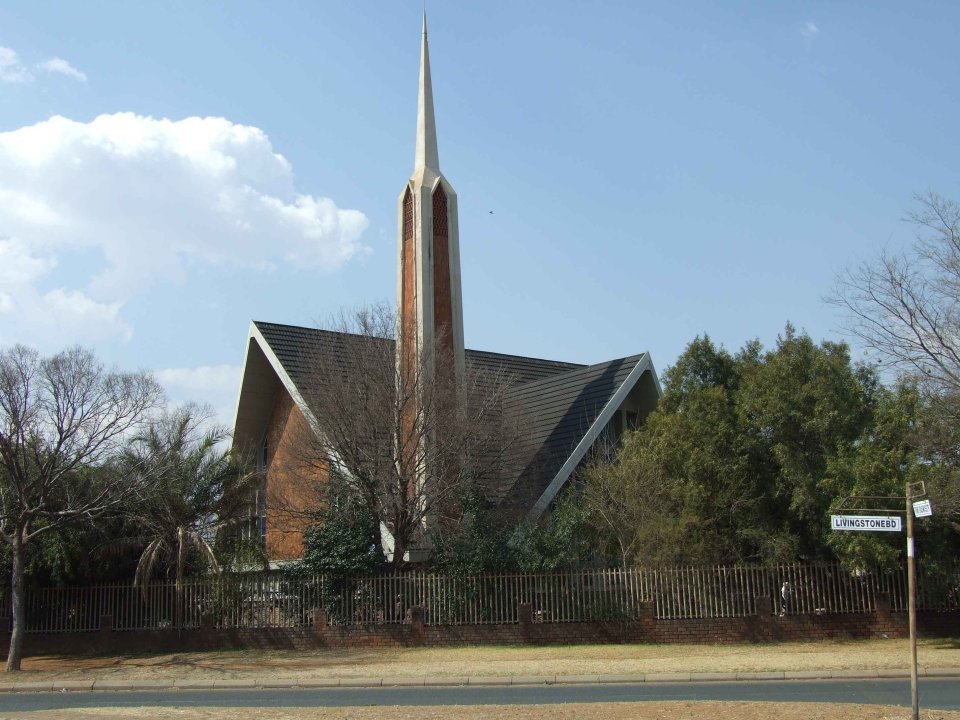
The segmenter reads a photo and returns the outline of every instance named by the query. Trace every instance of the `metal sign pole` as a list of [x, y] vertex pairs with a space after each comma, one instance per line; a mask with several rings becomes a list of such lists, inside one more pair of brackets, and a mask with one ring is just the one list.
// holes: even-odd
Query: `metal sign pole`
[[[913, 501], [915, 497], [924, 497], [926, 493], [925, 485], [922, 480], [915, 483], [905, 481], [905, 496], [853, 496], [844, 498], [836, 509], [842, 512], [849, 511], [891, 513], [898, 512], [889, 507], [876, 507], [878, 502], [906, 500], [908, 615], [911, 661], [911, 682], [912, 720], [919, 720], [918, 664], [917, 654], [916, 603], [916, 579], [914, 533], [914, 515], [921, 517], [931, 517], [932, 511], [929, 500]], [[849, 531], [887, 531], [898, 532], [902, 529], [898, 518], [877, 516], [850, 515], [833, 515], [831, 519], [832, 530]], [[869, 502], [873, 507], [856, 507], [865, 502]]]
[[916, 608], [916, 589], [913, 508], [912, 503], [912, 491], [911, 484], [907, 480], [906, 486], [907, 565], [908, 579], [908, 604], [909, 626], [911, 661], [911, 682], [912, 720], [919, 720], [918, 672], [917, 663]]

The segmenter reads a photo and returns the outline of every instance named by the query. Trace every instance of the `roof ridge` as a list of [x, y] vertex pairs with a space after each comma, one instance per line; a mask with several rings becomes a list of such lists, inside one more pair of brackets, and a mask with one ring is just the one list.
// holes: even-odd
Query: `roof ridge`
[[372, 339], [386, 341], [391, 343], [395, 342], [394, 338], [381, 337], [337, 330], [331, 330], [323, 328], [311, 327], [266, 321], [262, 321], [252, 320], [253, 324], [259, 328], [265, 325], [320, 334]]
[[[466, 352], [472, 354], [480, 354], [490, 356], [528, 360], [566, 366], [573, 370], [591, 367], [594, 364], [587, 364], [521, 354], [467, 348]], [[327, 335], [336, 335], [360, 338], [372, 337], [361, 334], [321, 328], [259, 320], [252, 320], [253, 324], [259, 328], [266, 326]], [[395, 343], [395, 338], [377, 338], [376, 339]], [[621, 358], [616, 358], [605, 362], [612, 362]]]
[[513, 353], [506, 353], [495, 351], [472, 349], [468, 348], [467, 352], [501, 357], [516, 358], [546, 362], [563, 365], [569, 365], [573, 368], [588, 367], [585, 364], [547, 358], [538, 357], [526, 355], [520, 355]]
[[633, 361], [635, 365], [650, 353], [645, 351], [641, 353], [618, 358], [614, 358], [594, 364], [578, 366], [567, 371], [546, 377], [533, 380], [516, 385], [511, 391], [527, 391], [533, 386], [561, 381], [573, 374], [580, 372], [586, 372], [602, 366], [609, 365], [619, 362]]

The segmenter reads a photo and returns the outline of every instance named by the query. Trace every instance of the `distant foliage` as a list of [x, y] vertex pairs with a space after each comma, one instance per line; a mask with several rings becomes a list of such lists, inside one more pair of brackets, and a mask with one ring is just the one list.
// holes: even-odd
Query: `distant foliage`
[[902, 495], [905, 477], [935, 479], [939, 470], [914, 452], [909, 439], [919, 411], [920, 398], [908, 385], [892, 390], [881, 387], [873, 369], [853, 364], [845, 344], [828, 342], [818, 344], [789, 325], [772, 350], [750, 341], [736, 355], [716, 346], [706, 337], [695, 339], [664, 377], [665, 391], [660, 405], [639, 431], [628, 435], [614, 463], [597, 462], [586, 471], [585, 507], [609, 559], [624, 564], [658, 565], [832, 560], [838, 558], [855, 567], [898, 561], [902, 539], [850, 533], [842, 536], [829, 530], [829, 515], [846, 495]]

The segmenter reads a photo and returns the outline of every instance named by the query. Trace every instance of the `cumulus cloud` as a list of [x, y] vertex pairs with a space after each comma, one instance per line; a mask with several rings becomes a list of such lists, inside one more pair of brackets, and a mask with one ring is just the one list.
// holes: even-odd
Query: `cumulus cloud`
[[[0, 134], [0, 284], [5, 294], [5, 316], [28, 317], [32, 327], [55, 324], [48, 312], [54, 308], [76, 326], [128, 338], [131, 330], [122, 317], [123, 303], [159, 282], [183, 281], [195, 265], [219, 265], [260, 270], [283, 265], [332, 272], [366, 249], [360, 239], [369, 221], [360, 211], [340, 209], [333, 200], [295, 191], [291, 163], [275, 151], [264, 131], [221, 118], [192, 117], [177, 121], [120, 113], [100, 116], [86, 123], [55, 116], [44, 122]], [[49, 289], [53, 268], [68, 276], [67, 286]], [[83, 275], [77, 275], [70, 258], [85, 257]], [[70, 333], [66, 340], [90, 338]]]
[[211, 407], [216, 422], [227, 427], [233, 427], [236, 399], [242, 373], [242, 367], [223, 364], [212, 366], [202, 366], [186, 368], [168, 368], [156, 370], [154, 374], [164, 387], [168, 396], [174, 403], [194, 402]]
[[819, 35], [820, 31], [817, 25], [811, 21], [806, 21], [800, 29], [800, 33], [805, 39], [811, 40], [815, 38]]
[[47, 72], [61, 74], [82, 82], [87, 82], [87, 75], [74, 67], [67, 61], [58, 57], [53, 57], [39, 64], [38, 67]]
[[22, 63], [17, 53], [10, 48], [0, 46], [0, 82], [11, 83], [23, 83], [30, 82], [33, 78], [27, 67]]

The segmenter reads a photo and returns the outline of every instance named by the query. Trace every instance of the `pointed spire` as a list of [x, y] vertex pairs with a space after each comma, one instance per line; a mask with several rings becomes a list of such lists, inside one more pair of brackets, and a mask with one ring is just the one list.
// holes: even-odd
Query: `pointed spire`
[[431, 81], [427, 35], [426, 14], [424, 9], [419, 84], [417, 128], [415, 160], [415, 170], [426, 167], [439, 173], [439, 159], [438, 154]]

